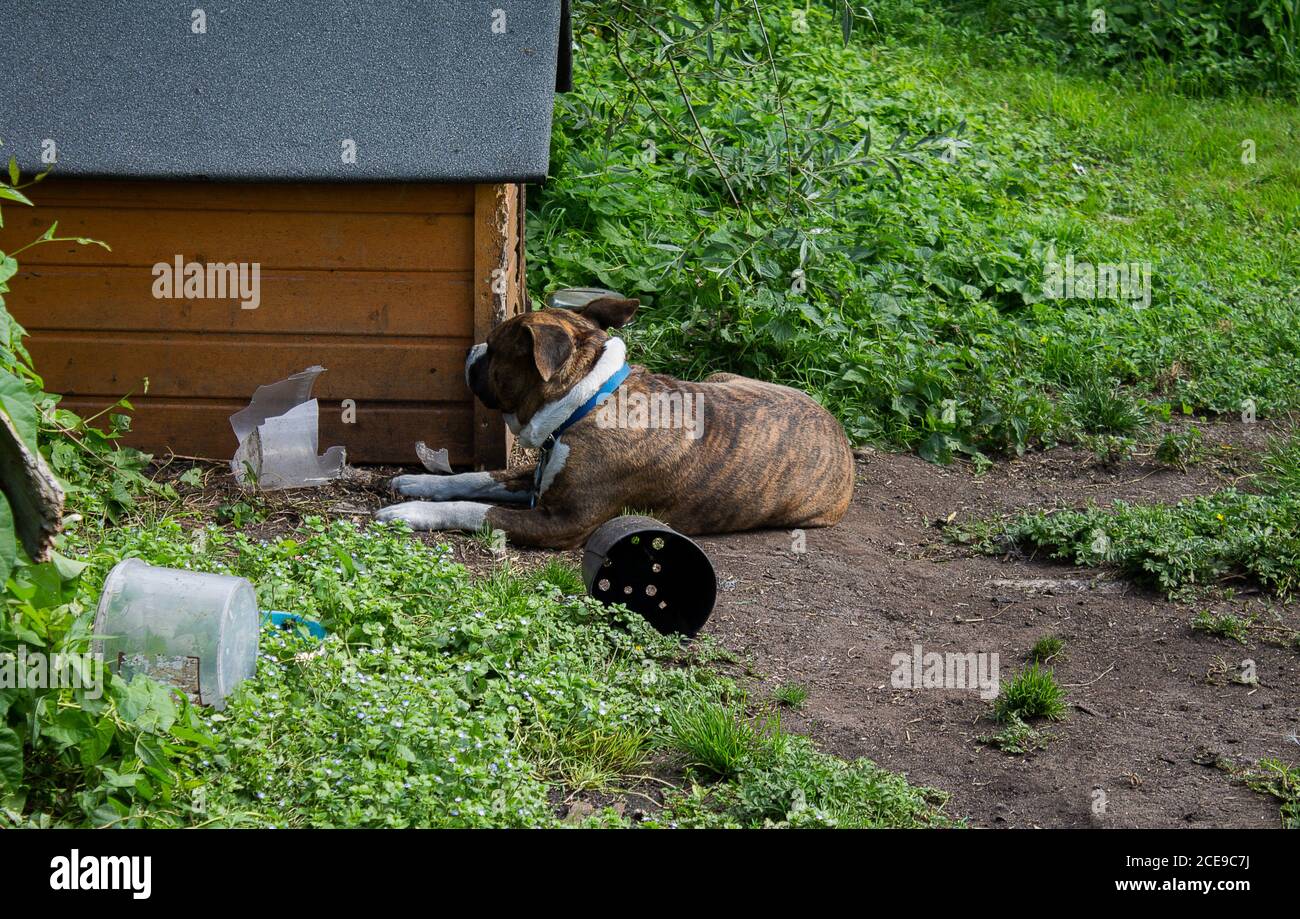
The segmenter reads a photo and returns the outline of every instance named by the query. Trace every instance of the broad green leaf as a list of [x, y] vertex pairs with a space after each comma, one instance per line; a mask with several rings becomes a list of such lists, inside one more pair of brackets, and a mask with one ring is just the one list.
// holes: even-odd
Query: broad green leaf
[[32, 451], [37, 450], [37, 410], [31, 395], [22, 380], [6, 370], [0, 369], [0, 409], [6, 413], [12, 422], [18, 434]]
[[83, 766], [90, 766], [99, 761], [109, 749], [116, 731], [116, 726], [110, 718], [103, 718], [96, 724], [92, 733], [79, 744], [78, 749]]
[[22, 743], [17, 733], [7, 726], [0, 725], [0, 790], [17, 791], [23, 781], [24, 765]]
[[64, 556], [56, 551], [51, 551], [51, 560], [60, 576], [66, 580], [72, 580], [79, 576], [89, 563]]
[[56, 742], [62, 748], [79, 745], [85, 740], [92, 737], [97, 733], [92, 719], [85, 713], [77, 709], [68, 709], [61, 712], [52, 723], [44, 724], [41, 728], [42, 735]]
[[133, 788], [142, 775], [136, 772], [119, 774], [110, 769], [104, 769], [105, 781], [110, 787], [123, 788]]
[[0, 585], [4, 585], [8, 580], [17, 559], [18, 551], [12, 510], [6, 497], [0, 493]]

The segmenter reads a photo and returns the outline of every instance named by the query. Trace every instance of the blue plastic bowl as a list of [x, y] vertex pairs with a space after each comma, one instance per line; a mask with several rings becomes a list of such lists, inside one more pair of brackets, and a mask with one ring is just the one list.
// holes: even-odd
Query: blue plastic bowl
[[279, 611], [263, 611], [261, 615], [262, 624], [269, 624], [278, 629], [288, 629], [294, 626], [300, 626], [306, 629], [312, 637], [323, 640], [328, 636], [325, 629], [319, 622], [307, 619], [297, 614]]

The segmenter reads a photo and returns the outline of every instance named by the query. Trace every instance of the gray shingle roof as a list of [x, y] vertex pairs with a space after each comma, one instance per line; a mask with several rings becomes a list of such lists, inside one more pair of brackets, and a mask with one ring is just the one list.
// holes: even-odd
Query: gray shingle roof
[[[162, 178], [480, 181], [545, 179], [558, 64], [567, 71], [568, 40], [561, 42], [561, 0], [260, 0], [178, 3], [161, 0], [0, 0], [0, 91], [10, 96], [0, 104], [0, 156], [15, 155], [26, 171], [39, 169], [41, 142], [52, 138], [58, 150], [57, 174]], [[206, 13], [206, 35], [192, 32], [191, 9]], [[356, 163], [342, 162], [345, 139], [356, 142]]]

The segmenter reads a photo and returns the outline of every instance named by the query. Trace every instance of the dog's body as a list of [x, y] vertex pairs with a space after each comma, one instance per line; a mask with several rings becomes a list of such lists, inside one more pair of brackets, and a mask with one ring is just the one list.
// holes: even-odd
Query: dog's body
[[382, 509], [379, 519], [405, 519], [417, 530], [499, 528], [515, 544], [561, 548], [579, 545], [602, 523], [630, 509], [649, 513], [687, 535], [768, 528], [831, 526], [843, 516], [851, 500], [854, 470], [851, 450], [840, 424], [814, 400], [800, 391], [731, 374], [716, 374], [701, 383], [683, 382], [633, 365], [619, 381], [625, 365], [623, 342], [604, 331], [628, 322], [638, 302], [604, 298], [582, 309], [530, 312], [505, 322], [471, 352], [466, 364], [469, 387], [489, 407], [501, 409], [524, 447], [544, 449], [541, 475], [535, 465], [504, 471], [442, 476], [401, 476], [392, 481], [395, 492], [418, 500]]

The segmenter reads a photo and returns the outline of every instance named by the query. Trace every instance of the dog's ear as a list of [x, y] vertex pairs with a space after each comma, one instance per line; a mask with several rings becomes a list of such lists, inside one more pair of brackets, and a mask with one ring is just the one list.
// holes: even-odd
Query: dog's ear
[[639, 305], [639, 300], [608, 297], [603, 297], [591, 301], [581, 309], [580, 314], [598, 325], [602, 330], [622, 327], [632, 319]]
[[543, 381], [549, 381], [568, 361], [574, 351], [574, 342], [568, 330], [561, 325], [549, 323], [531, 323], [526, 326], [532, 336], [534, 362]]

